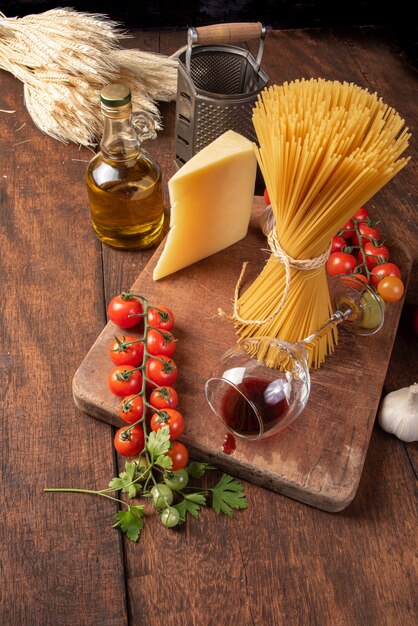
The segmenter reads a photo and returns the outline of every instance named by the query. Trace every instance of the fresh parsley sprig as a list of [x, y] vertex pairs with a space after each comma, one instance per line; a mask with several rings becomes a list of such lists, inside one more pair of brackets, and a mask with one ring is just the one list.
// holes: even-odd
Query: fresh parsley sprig
[[[171, 507], [172, 503], [164, 500], [167, 496], [162, 495], [161, 484], [167, 489], [165, 482], [157, 482], [153, 470], [160, 474], [172, 476], [176, 472], [171, 472], [172, 461], [167, 455], [170, 445], [170, 431], [168, 426], [164, 426], [158, 430], [150, 432], [147, 438], [144, 453], [135, 461], [126, 461], [124, 470], [111, 480], [108, 488], [101, 490], [91, 490], [67, 488], [52, 488], [44, 489], [45, 492], [74, 492], [102, 496], [119, 503], [124, 507], [115, 514], [116, 523], [112, 526], [121, 530], [133, 542], [138, 541], [144, 526], [144, 505], [131, 504], [110, 494], [117, 492], [124, 493], [129, 500], [140, 498], [153, 498], [152, 488], [147, 487], [151, 484], [159, 488], [158, 509], [162, 498], [165, 510], [177, 509], [178, 514], [178, 523], [185, 523], [188, 514], [195, 518], [199, 517], [201, 507], [210, 505], [218, 513], [222, 513], [231, 517], [234, 510], [247, 508], [243, 485], [225, 473], [213, 488], [185, 487], [173, 493], [177, 501]], [[206, 472], [217, 468], [207, 463], [199, 462], [191, 462], [185, 469], [190, 478], [202, 478]]]

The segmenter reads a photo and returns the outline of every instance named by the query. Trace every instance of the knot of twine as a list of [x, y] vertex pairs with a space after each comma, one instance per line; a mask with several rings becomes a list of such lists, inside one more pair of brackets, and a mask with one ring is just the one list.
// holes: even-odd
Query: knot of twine
[[[305, 271], [319, 269], [326, 263], [329, 257], [331, 248], [331, 243], [326, 251], [319, 256], [311, 259], [293, 259], [281, 246], [277, 237], [276, 229], [274, 228], [267, 234], [267, 241], [273, 256], [279, 260], [284, 265], [285, 271], [285, 285], [281, 299], [278, 306], [273, 313], [263, 320], [255, 319], [246, 319], [240, 316], [238, 311], [239, 305], [238, 306], [239, 293], [241, 285], [248, 263], [247, 261], [243, 263], [242, 270], [236, 285], [234, 299], [234, 307], [232, 319], [240, 322], [244, 324], [253, 324], [259, 326], [272, 320], [282, 309], [287, 298], [290, 287], [291, 279], [291, 268], [294, 268]], [[219, 310], [220, 315], [225, 315], [223, 311]]]

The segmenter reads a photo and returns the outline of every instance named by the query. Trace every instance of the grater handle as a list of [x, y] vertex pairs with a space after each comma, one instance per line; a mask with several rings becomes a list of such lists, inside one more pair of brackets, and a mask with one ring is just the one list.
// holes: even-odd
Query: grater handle
[[225, 43], [227, 44], [257, 39], [262, 36], [263, 25], [259, 22], [254, 23], [240, 23], [218, 24], [200, 27], [194, 29], [197, 35], [197, 39], [192, 43], [207, 44]]
[[254, 23], [240, 23], [218, 24], [195, 28], [191, 27], [188, 31], [186, 57], [186, 68], [189, 74], [191, 69], [191, 60], [192, 48], [195, 43], [204, 44], [227, 43], [227, 44], [260, 38], [260, 42], [256, 60], [256, 66], [255, 71], [257, 72], [260, 67], [264, 49], [264, 44], [266, 33], [266, 28], [259, 22]]

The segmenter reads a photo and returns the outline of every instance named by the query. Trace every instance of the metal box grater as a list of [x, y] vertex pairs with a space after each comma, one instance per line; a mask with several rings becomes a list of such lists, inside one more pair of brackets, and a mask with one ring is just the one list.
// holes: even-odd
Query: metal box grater
[[[218, 31], [211, 37], [213, 26], [188, 30], [188, 46], [179, 54], [178, 81], [176, 107], [175, 142], [176, 163], [180, 166], [224, 132], [230, 129], [234, 130], [254, 141], [256, 137], [252, 122], [252, 110], [258, 95], [268, 82], [268, 77], [260, 67], [264, 48], [265, 28], [260, 24], [219, 25]], [[194, 45], [199, 39], [215, 41], [220, 37], [229, 37], [229, 41], [234, 41], [254, 38], [255, 33], [260, 42], [256, 60], [248, 50], [226, 44], [218, 45]]]

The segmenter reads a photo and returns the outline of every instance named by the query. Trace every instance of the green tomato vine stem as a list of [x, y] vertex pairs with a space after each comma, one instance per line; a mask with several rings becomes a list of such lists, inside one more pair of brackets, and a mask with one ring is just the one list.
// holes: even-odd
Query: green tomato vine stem
[[[352, 219], [354, 225], [354, 229], [356, 234], [359, 241], [359, 246], [344, 246], [343, 251], [347, 250], [350, 254], [354, 248], [361, 250], [363, 261], [356, 266], [354, 270], [354, 275], [356, 273], [360, 273], [362, 269], [364, 269], [367, 279], [370, 285], [370, 277], [374, 272], [368, 268], [367, 261], [367, 257], [370, 256], [375, 258], [380, 262], [381, 258], [380, 256], [371, 254], [366, 254], [364, 247], [363, 240], [363, 236], [360, 232], [358, 226], [359, 223], [365, 222], [365, 220], [360, 220]], [[341, 233], [348, 232], [353, 229], [347, 228], [347, 229], [340, 230], [338, 234], [341, 235]], [[368, 218], [367, 222], [369, 226], [374, 224]], [[373, 245], [377, 245], [379, 243], [372, 240]]]
[[[63, 492], [80, 493], [92, 495], [98, 495], [104, 497], [122, 504], [128, 507], [129, 505], [121, 499], [108, 495], [107, 490], [93, 490], [73, 488], [44, 488], [43, 491], [46, 492]], [[113, 488], [111, 491], [115, 491]]]

